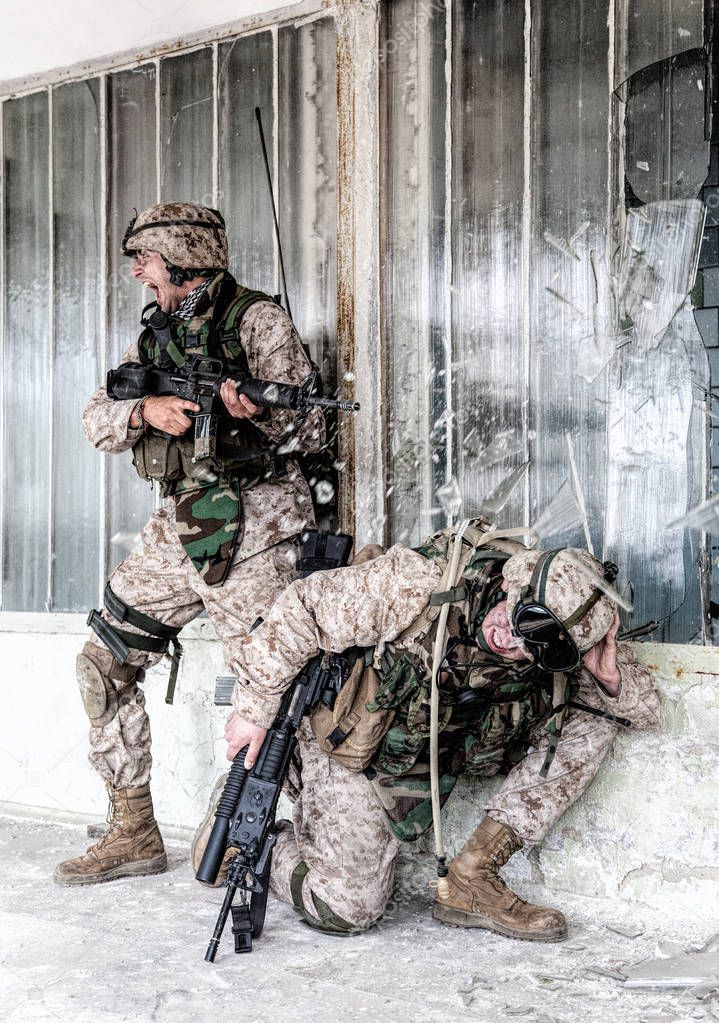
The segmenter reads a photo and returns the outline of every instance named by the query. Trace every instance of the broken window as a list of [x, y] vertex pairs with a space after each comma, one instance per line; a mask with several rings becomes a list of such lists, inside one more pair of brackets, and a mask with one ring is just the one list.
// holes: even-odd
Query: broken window
[[503, 0], [467, 3], [394, 1], [385, 5], [381, 54], [388, 108], [384, 143], [386, 231], [384, 301], [391, 388], [389, 434], [391, 531], [393, 538], [412, 542], [449, 520], [485, 513], [502, 525], [532, 525], [540, 545], [590, 544], [600, 558], [612, 557], [624, 571], [620, 581], [635, 609], [623, 624], [634, 627], [654, 618], [662, 623], [654, 638], [687, 641], [703, 632], [699, 535], [673, 523], [704, 496], [706, 356], [688, 297], [694, 283], [704, 212], [697, 195], [708, 170], [704, 120], [707, 89], [703, 4], [690, 0], [671, 3], [537, 0], [522, 6]]

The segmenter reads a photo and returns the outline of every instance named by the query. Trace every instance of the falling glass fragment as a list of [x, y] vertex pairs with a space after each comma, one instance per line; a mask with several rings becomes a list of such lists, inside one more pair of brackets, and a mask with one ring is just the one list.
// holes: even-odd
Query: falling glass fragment
[[632, 613], [633, 607], [606, 579], [599, 575], [590, 568], [582, 561], [570, 552], [566, 552], [568, 558], [574, 565], [580, 573], [584, 575], [591, 581], [595, 588], [603, 592], [615, 603], [628, 613]]
[[119, 547], [123, 549], [130, 550], [138, 543], [140, 536], [139, 532], [117, 531], [110, 539], [110, 543], [114, 546]]
[[314, 488], [315, 492], [315, 498], [318, 505], [323, 505], [331, 503], [334, 497], [335, 492], [334, 487], [330, 481], [326, 480], [319, 480]]
[[498, 433], [485, 445], [477, 447], [466, 443], [470, 439], [471, 433], [466, 435], [464, 440], [467, 453], [471, 454], [473, 459], [473, 469], [488, 468], [523, 451], [523, 440], [519, 432], [513, 429], [507, 429]]
[[582, 514], [573, 489], [570, 483], [565, 480], [556, 494], [531, 528], [531, 532], [540, 540], [568, 531], [582, 525]]
[[719, 494], [693, 507], [685, 515], [673, 520], [667, 524], [665, 528], [691, 528], [701, 530], [709, 530], [716, 526], [719, 516]]
[[585, 538], [587, 548], [592, 555], [594, 555], [594, 550], [589, 529], [588, 519], [586, 509], [586, 504], [576, 465], [573, 440], [571, 435], [568, 431], [565, 435], [567, 445], [573, 486], [577, 503], [582, 519], [582, 526]]
[[482, 502], [480, 510], [482, 515], [492, 520], [497, 516], [519, 484], [525, 478], [530, 462], [526, 461], [516, 468], [494, 488], [486, 500]]
[[613, 359], [618, 346], [628, 339], [622, 334], [616, 335], [597, 333], [582, 339], [576, 354], [576, 374], [591, 384]]
[[444, 512], [450, 520], [455, 519], [459, 514], [463, 501], [463, 499], [456, 476], [452, 476], [443, 486], [437, 489], [436, 495]]

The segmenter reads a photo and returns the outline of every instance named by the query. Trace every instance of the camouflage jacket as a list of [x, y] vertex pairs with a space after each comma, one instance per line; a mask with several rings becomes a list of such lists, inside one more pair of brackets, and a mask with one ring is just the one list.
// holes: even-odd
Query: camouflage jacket
[[[315, 520], [309, 488], [296, 462], [290, 460], [286, 477], [260, 482], [243, 492], [245, 532], [234, 561], [243, 560], [300, 531], [305, 525]], [[242, 319], [239, 338], [252, 377], [296, 384], [305, 379], [310, 369], [308, 361], [293, 325], [283, 310], [272, 301], [262, 301], [251, 305]], [[88, 439], [99, 451], [120, 453], [135, 447], [142, 431], [130, 428], [129, 421], [137, 399], [115, 401], [109, 397], [102, 386], [93, 394], [83, 414], [83, 425]], [[320, 449], [324, 441], [324, 419], [320, 409], [313, 409], [295, 430], [295, 412], [273, 408], [255, 425], [270, 440], [290, 450], [312, 452]], [[196, 333], [211, 314], [224, 274], [219, 274], [211, 282], [187, 326], [188, 333]], [[137, 341], [122, 355], [121, 362], [142, 362]]]
[[[290, 585], [278, 599], [263, 625], [243, 640], [231, 664], [239, 679], [232, 698], [236, 712], [251, 722], [268, 728], [283, 692], [307, 660], [321, 650], [340, 652], [353, 646], [374, 647], [387, 667], [378, 701], [396, 707], [396, 717], [373, 761], [376, 785], [396, 834], [403, 839], [415, 839], [431, 822], [429, 791], [429, 661], [435, 626], [424, 637], [402, 640], [402, 634], [416, 619], [438, 587], [443, 570], [430, 557], [397, 545], [373, 561], [328, 572], [320, 572]], [[461, 773], [494, 774], [524, 754], [528, 731], [547, 714], [548, 704], [540, 687], [524, 692], [511, 678], [517, 664], [480, 649], [469, 634], [467, 610], [453, 607], [449, 620], [450, 644], [446, 667], [441, 674], [440, 751], [441, 798], [445, 801]], [[629, 719], [636, 728], [656, 724], [658, 717], [658, 694], [648, 669], [635, 661], [629, 645], [619, 643], [617, 659], [622, 682], [617, 697], [610, 697], [583, 667], [578, 680], [594, 706]], [[484, 596], [474, 595], [488, 606], [498, 597], [496, 573], [489, 572]], [[462, 694], [472, 690], [489, 698], [462, 707]]]

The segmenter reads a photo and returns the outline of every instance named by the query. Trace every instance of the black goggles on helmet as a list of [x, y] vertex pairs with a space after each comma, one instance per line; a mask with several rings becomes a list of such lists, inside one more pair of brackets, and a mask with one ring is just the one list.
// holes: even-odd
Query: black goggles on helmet
[[[541, 602], [543, 597], [550, 563], [560, 550], [544, 552], [536, 564], [529, 586], [524, 591], [512, 614], [512, 631], [519, 639], [541, 669], [552, 672], [570, 672], [576, 670], [581, 662], [581, 654], [568, 629], [581, 621], [602, 596], [602, 591], [595, 586], [590, 597], [563, 622]], [[618, 574], [617, 566], [606, 561], [603, 565], [605, 579], [612, 583]], [[533, 599], [536, 593], [540, 599]]]
[[515, 606], [512, 616], [512, 631], [519, 638], [534, 661], [541, 669], [552, 672], [569, 672], [575, 670], [580, 664], [581, 656], [577, 647], [568, 630], [556, 616], [544, 605], [531, 601], [522, 600]]

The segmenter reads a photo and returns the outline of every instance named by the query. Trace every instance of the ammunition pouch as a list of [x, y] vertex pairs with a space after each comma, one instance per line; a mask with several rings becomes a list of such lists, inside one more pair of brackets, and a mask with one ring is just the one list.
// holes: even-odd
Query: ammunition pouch
[[160, 482], [176, 481], [187, 475], [184, 469], [185, 465], [192, 466], [192, 453], [194, 446], [192, 441], [175, 438], [169, 440], [148, 429], [134, 445], [132, 450], [134, 466], [141, 479], [150, 482], [156, 480]]
[[[196, 459], [194, 439], [191, 432], [181, 437], [167, 438], [149, 427], [133, 446], [133, 463], [138, 474], [145, 481], [169, 484], [168, 493], [172, 492], [172, 484], [182, 479], [196, 480], [198, 484], [213, 482], [217, 475], [217, 468], [204, 459]], [[217, 455], [221, 473], [240, 477], [245, 469], [256, 466], [260, 470], [265, 470], [272, 477], [283, 476], [286, 471], [286, 457], [273, 453], [273, 447], [251, 423], [239, 420], [233, 421], [231, 429], [221, 420], [217, 440]]]
[[182, 647], [177, 638], [181, 628], [167, 625], [142, 613], [131, 607], [115, 594], [108, 581], [104, 594], [104, 604], [107, 611], [117, 620], [122, 623], [126, 622], [142, 630], [147, 636], [119, 628], [110, 624], [94, 609], [90, 611], [87, 623], [109, 650], [120, 665], [125, 665], [132, 649], [153, 653], [166, 654], [172, 644], [171, 660], [172, 664], [166, 698], [166, 703], [172, 703], [179, 664], [182, 653]]
[[336, 696], [331, 707], [323, 703], [318, 704], [310, 719], [311, 727], [321, 749], [334, 760], [353, 772], [363, 771], [369, 764], [391, 725], [395, 715], [395, 708], [381, 708], [370, 712], [366, 706], [374, 701], [380, 686], [380, 678], [372, 663], [373, 649], [358, 657], [347, 679]]
[[[373, 664], [374, 648], [359, 652], [346, 680], [337, 693], [329, 692], [311, 715], [310, 723], [320, 748], [334, 760], [353, 772], [361, 772], [368, 766], [395, 718], [395, 708], [381, 708], [370, 712], [366, 707], [376, 699], [381, 680]], [[329, 561], [335, 552], [328, 545], [339, 539], [330, 534], [308, 531], [300, 537], [298, 562], [296, 568], [302, 578], [318, 568], [337, 567]], [[378, 545], [366, 545], [352, 558], [351, 566], [363, 564], [383, 554], [385, 550]]]

